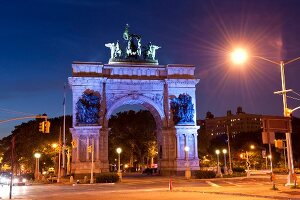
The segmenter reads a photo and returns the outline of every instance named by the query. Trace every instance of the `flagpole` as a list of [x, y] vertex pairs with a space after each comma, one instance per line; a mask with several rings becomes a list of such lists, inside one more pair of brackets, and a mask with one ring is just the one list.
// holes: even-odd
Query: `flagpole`
[[66, 121], [65, 117], [66, 101], [66, 85], [64, 85], [64, 94], [63, 109], [63, 144], [62, 153], [62, 157], [63, 165], [62, 163], [63, 169], [63, 174], [65, 175], [65, 151], [66, 147], [65, 138], [65, 119]]
[[60, 126], [59, 139], [59, 157], [58, 170], [58, 174], [57, 178], [58, 176], [57, 180], [58, 184], [60, 182], [61, 172], [61, 146], [62, 148], [61, 141], [61, 128]]

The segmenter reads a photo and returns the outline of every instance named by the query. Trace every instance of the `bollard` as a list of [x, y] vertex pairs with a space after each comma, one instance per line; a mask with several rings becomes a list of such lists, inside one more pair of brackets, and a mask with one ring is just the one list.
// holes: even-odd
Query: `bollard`
[[70, 176], [70, 183], [73, 183], [74, 179], [73, 176]]
[[292, 178], [294, 181], [294, 186], [292, 186], [292, 189], [297, 189], [298, 188], [297, 183], [297, 174], [295, 172], [292, 174]]
[[272, 190], [278, 190], [278, 188], [276, 186], [275, 181], [276, 177], [274, 173], [272, 173], [270, 177], [270, 179], [272, 182]]
[[172, 191], [173, 187], [172, 182], [172, 180], [170, 176], [169, 183], [169, 191]]

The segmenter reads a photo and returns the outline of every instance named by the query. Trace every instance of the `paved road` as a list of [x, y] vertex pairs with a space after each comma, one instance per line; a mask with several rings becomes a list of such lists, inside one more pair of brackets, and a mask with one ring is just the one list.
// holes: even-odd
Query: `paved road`
[[[181, 178], [173, 178], [173, 190], [169, 192], [169, 179], [166, 177], [125, 177], [122, 183], [110, 184], [95, 184], [91, 185], [87, 184], [70, 185], [66, 184], [50, 184], [44, 185], [14, 186], [13, 189], [13, 199], [70, 199], [105, 199], [110, 200], [129, 199], [133, 200], [137, 199], [146, 200], [151, 200], [155, 199], [159, 200], [170, 199], [178, 200], [187, 199], [191, 200], [196, 199], [220, 199], [224, 200], [231, 199], [252, 200], [265, 199], [300, 199], [300, 190], [292, 190], [284, 186], [284, 179], [278, 180], [278, 191], [271, 190], [272, 184], [267, 177], [251, 178], [218, 179], [202, 180], [190, 180], [188, 181]], [[0, 194], [1, 199], [7, 199], [9, 186], [0, 186], [1, 193]]]

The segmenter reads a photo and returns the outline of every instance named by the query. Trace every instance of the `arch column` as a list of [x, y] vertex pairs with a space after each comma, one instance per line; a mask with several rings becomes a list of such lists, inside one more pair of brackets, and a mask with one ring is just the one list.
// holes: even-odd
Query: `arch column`
[[199, 164], [199, 160], [197, 150], [197, 141], [196, 137], [191, 137], [197, 133], [198, 128], [199, 130], [199, 126], [195, 126], [191, 125], [192, 126], [175, 126], [176, 136], [179, 140], [177, 141], [178, 151], [177, 149], [177, 154], [183, 156], [178, 156], [175, 162], [175, 165], [174, 170], [179, 174], [183, 173], [186, 167], [185, 168], [186, 159], [184, 149], [185, 146], [189, 146], [191, 150], [187, 156], [189, 156], [189, 161], [190, 167], [192, 171], [198, 170], [200, 169]]

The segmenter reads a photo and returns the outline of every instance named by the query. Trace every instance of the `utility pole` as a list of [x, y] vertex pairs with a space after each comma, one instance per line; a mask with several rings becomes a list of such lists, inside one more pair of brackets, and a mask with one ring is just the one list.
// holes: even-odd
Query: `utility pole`
[[229, 128], [227, 123], [226, 128], [227, 137], [228, 141], [227, 140], [228, 148], [228, 152], [229, 166], [229, 174], [232, 174], [233, 173], [232, 169], [232, 165], [231, 150], [230, 143]]

